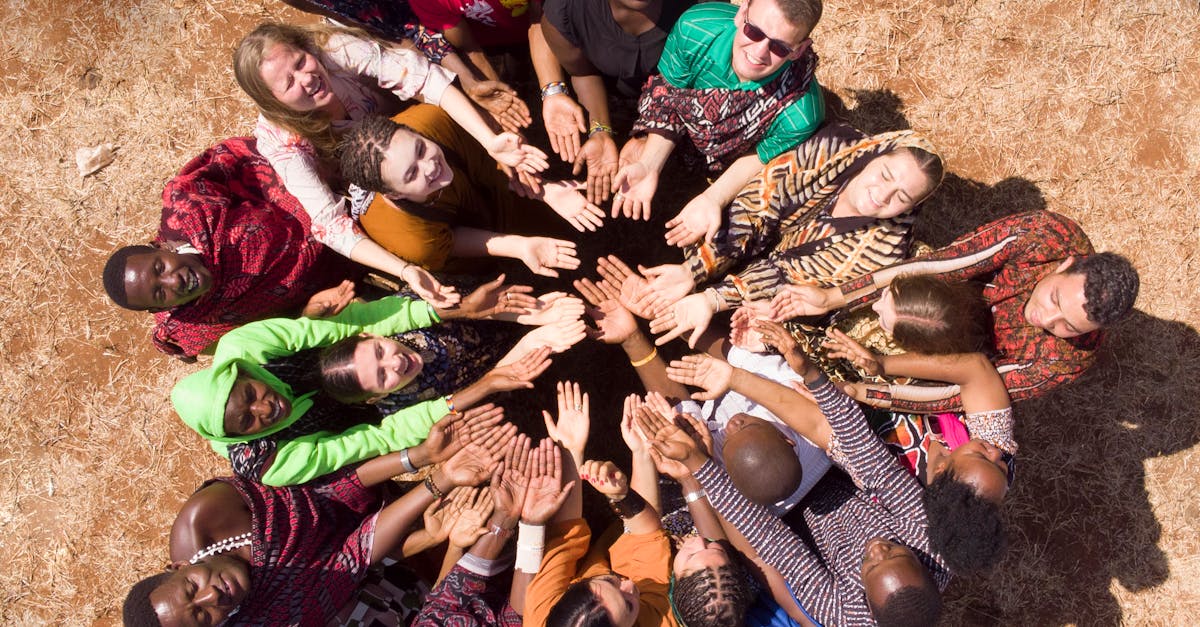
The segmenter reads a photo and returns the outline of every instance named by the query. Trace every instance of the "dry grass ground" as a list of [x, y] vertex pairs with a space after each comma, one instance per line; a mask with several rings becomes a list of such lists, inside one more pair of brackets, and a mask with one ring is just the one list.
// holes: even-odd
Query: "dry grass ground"
[[[1075, 386], [1018, 409], [1022, 450], [1020, 479], [1008, 503], [1013, 549], [992, 578], [953, 583], [947, 624], [1193, 624], [1200, 611], [1200, 506], [1195, 501], [1200, 434], [1194, 402], [1200, 397], [1200, 308], [1197, 304], [1200, 140], [1200, 19], [1194, 0], [1029, 0], [829, 1], [815, 37], [822, 59], [820, 81], [843, 100], [848, 118], [873, 131], [912, 126], [934, 138], [954, 175], [927, 209], [923, 236], [937, 244], [994, 215], [1043, 206], [1078, 219], [1100, 249], [1120, 249], [1143, 271], [1139, 313], [1113, 331], [1100, 364]], [[98, 272], [113, 246], [149, 239], [157, 223], [162, 185], [181, 165], [214, 141], [250, 131], [254, 114], [229, 71], [229, 53], [236, 40], [262, 18], [296, 19], [296, 13], [266, 0], [127, 0], [116, 2], [9, 0], [0, 21], [0, 277], [0, 442], [0, 624], [114, 624], [128, 584], [165, 563], [167, 527], [179, 502], [200, 480], [227, 467], [173, 416], [167, 397], [172, 382], [194, 369], [156, 355], [147, 340], [148, 316], [118, 310], [108, 303], [99, 285]], [[120, 146], [114, 165], [81, 181], [73, 166], [74, 150], [106, 141]], [[585, 366], [612, 354], [590, 350], [561, 364]], [[658, 234], [624, 224], [622, 233], [643, 233], [646, 245], [658, 241]]]

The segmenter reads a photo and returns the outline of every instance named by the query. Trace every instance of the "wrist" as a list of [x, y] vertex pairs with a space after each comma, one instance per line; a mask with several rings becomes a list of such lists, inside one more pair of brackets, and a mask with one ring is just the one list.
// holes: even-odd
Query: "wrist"
[[569, 98], [569, 90], [565, 81], [552, 81], [543, 85], [540, 92], [543, 103], [550, 98], [557, 96], [565, 96]]
[[608, 124], [597, 120], [593, 120], [588, 128], [587, 137], [589, 139], [598, 134], [605, 134], [611, 138], [614, 134], [613, 128]]
[[501, 532], [511, 532], [516, 529], [520, 520], [519, 513], [515, 515], [499, 512], [494, 512], [488, 520], [488, 525], [489, 533], [499, 533], [497, 530]]
[[879, 365], [882, 374], [886, 375], [890, 373], [889, 363], [892, 359], [892, 355], [882, 354], [874, 354], [875, 359]]
[[683, 464], [693, 475], [708, 461], [708, 457], [698, 451], [692, 451], [684, 461]]
[[423, 484], [426, 490], [432, 495], [435, 500], [443, 498], [450, 491], [456, 487], [454, 481], [439, 468], [427, 476]]
[[425, 452], [424, 443], [402, 450], [401, 457], [402, 464], [406, 459], [408, 463], [405, 468], [406, 472], [413, 473], [418, 469], [430, 464], [430, 456]]
[[846, 305], [846, 296], [842, 292], [840, 287], [835, 286], [833, 287], [825, 288], [825, 293], [826, 307], [829, 309], [833, 309], [842, 307]]

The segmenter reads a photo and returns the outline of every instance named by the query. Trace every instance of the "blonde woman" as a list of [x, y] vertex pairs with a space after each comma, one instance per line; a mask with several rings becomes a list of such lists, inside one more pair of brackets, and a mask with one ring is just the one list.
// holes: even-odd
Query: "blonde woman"
[[460, 298], [452, 288], [442, 286], [430, 273], [393, 255], [363, 234], [348, 214], [346, 199], [333, 189], [340, 184], [334, 153], [340, 130], [368, 114], [392, 114], [399, 108], [396, 98], [402, 101], [414, 99], [440, 106], [502, 165], [529, 176], [547, 168], [546, 154], [525, 144], [515, 133], [494, 133], [468, 98], [453, 84], [454, 74], [427, 61], [422, 55], [410, 49], [396, 48], [347, 29], [264, 23], [244, 38], [234, 53], [234, 73], [240, 86], [258, 105], [260, 114], [255, 130], [258, 150], [275, 168], [288, 191], [296, 196], [312, 220], [312, 234], [318, 241], [359, 263], [394, 275], [408, 282], [421, 297], [439, 306], [450, 306]]

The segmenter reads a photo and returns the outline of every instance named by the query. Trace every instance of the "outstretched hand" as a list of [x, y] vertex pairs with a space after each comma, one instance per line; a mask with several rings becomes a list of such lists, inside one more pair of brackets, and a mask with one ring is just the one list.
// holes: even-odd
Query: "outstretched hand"
[[526, 144], [520, 136], [512, 132], [503, 132], [495, 136], [486, 147], [490, 155], [499, 163], [529, 173], [538, 173], [546, 170], [549, 165], [546, 154], [536, 147]]
[[519, 133], [521, 129], [530, 125], [532, 119], [527, 105], [512, 88], [503, 82], [490, 80], [485, 80], [477, 82], [466, 89], [466, 95], [485, 110], [501, 129], [513, 133]]
[[714, 313], [712, 301], [707, 293], [690, 294], [677, 302], [650, 322], [651, 333], [662, 334], [654, 343], [660, 346], [689, 332], [687, 341], [690, 348], [695, 348], [696, 343], [710, 324]]
[[519, 258], [534, 274], [550, 277], [559, 277], [557, 269], [573, 270], [579, 268], [580, 262], [577, 256], [576, 244], [570, 241], [545, 237], [523, 237], [519, 247]]
[[495, 367], [485, 375], [490, 391], [494, 393], [533, 388], [533, 380], [542, 374], [551, 364], [549, 356], [553, 350], [549, 347], [541, 347], [531, 351], [516, 361], [508, 364]]
[[667, 376], [673, 381], [686, 385], [701, 388], [700, 392], [692, 394], [694, 400], [715, 400], [730, 390], [734, 368], [728, 362], [707, 354], [693, 354], [684, 356], [681, 360], [673, 360], [667, 368]]
[[521, 513], [521, 522], [534, 525], [543, 525], [555, 515], [565, 501], [576, 482], [572, 481], [562, 486], [562, 466], [560, 449], [551, 439], [546, 438], [533, 450], [527, 476], [528, 482], [525, 501]]
[[711, 242], [720, 228], [722, 220], [722, 207], [716, 202], [710, 199], [707, 194], [702, 193], [694, 198], [681, 210], [679, 214], [665, 224], [668, 230], [665, 237], [668, 245], [683, 247], [692, 245], [702, 241]]
[[530, 461], [530, 439], [522, 433], [508, 447], [503, 460], [492, 475], [490, 489], [494, 503], [494, 512], [513, 526], [519, 521], [526, 497], [528, 465]]
[[543, 201], [556, 213], [562, 217], [579, 232], [595, 231], [603, 225], [604, 211], [585, 197], [581, 191], [587, 187], [584, 182], [565, 181], [544, 184]]
[[573, 161], [572, 176], [578, 176], [586, 164], [587, 171], [587, 197], [589, 202], [597, 205], [608, 200], [612, 192], [613, 180], [619, 168], [617, 147], [611, 135], [605, 132], [595, 132], [583, 145]]
[[560, 444], [570, 452], [576, 460], [582, 459], [583, 452], [587, 442], [590, 429], [590, 404], [588, 395], [581, 392], [578, 382], [557, 382], [557, 422], [552, 418], [549, 412], [542, 411], [548, 435], [554, 441]]
[[529, 308], [536, 305], [536, 299], [529, 295], [533, 288], [526, 286], [504, 284], [505, 275], [501, 274], [495, 279], [478, 287], [459, 303], [456, 308], [448, 309], [436, 308], [437, 313], [442, 320], [465, 318], [474, 320], [492, 318], [501, 314], [525, 314]]
[[353, 301], [355, 297], [354, 282], [344, 279], [340, 284], [334, 287], [319, 291], [312, 295], [302, 311], [302, 316], [310, 318], [328, 318], [341, 313], [349, 303]]
[[[777, 292], [771, 303], [772, 311], [772, 318], [777, 321], [782, 321], [797, 317], [823, 315], [835, 307], [830, 293], [827, 289], [809, 285], [786, 285]], [[839, 289], [835, 287], [830, 289], [834, 290]]]
[[637, 316], [644, 319], [653, 319], [666, 309], [666, 303], [652, 297], [653, 292], [647, 279], [631, 270], [622, 260], [613, 254], [597, 259], [597, 270], [603, 280], [619, 290], [618, 299], [621, 305]]
[[830, 351], [828, 356], [835, 359], [845, 359], [851, 362], [855, 367], [872, 376], [879, 376], [884, 374], [884, 368], [879, 355], [867, 348], [838, 329], [831, 328], [827, 331], [828, 337], [824, 344]]
[[529, 308], [528, 313], [519, 315], [515, 320], [520, 324], [532, 326], [539, 326], [564, 321], [580, 319], [584, 313], [584, 306], [581, 300], [564, 292], [556, 291], [539, 296], [535, 305]]
[[408, 283], [409, 287], [421, 298], [437, 308], [449, 308], [458, 304], [461, 298], [453, 286], [444, 286], [428, 271], [424, 268], [415, 264], [409, 264], [402, 269], [398, 278]]
[[701, 446], [691, 436], [672, 421], [647, 407], [643, 406], [638, 412], [637, 423], [639, 429], [645, 435], [651, 458], [660, 472], [678, 479], [685, 477], [701, 466], [707, 459], [707, 455], [701, 450]]
[[592, 487], [606, 496], [613, 501], [620, 501], [627, 495], [629, 487], [627, 475], [622, 471], [611, 461], [605, 461], [587, 460], [579, 468], [579, 473], [581, 478], [589, 483]]
[[637, 323], [632, 314], [620, 304], [612, 286], [602, 280], [598, 285], [589, 279], [581, 279], [574, 282], [576, 288], [591, 305], [584, 310], [597, 328], [588, 330], [589, 337], [608, 344], [619, 344], [626, 341], [638, 331]]

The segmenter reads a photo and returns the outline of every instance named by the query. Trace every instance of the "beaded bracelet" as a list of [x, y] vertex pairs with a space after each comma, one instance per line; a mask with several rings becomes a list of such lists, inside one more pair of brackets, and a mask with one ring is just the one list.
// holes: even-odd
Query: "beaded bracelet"
[[448, 407], [449, 413], [457, 413], [455, 407], [453, 399], [454, 396], [452, 392], [445, 397], [445, 401]]
[[435, 499], [441, 499], [445, 497], [445, 493], [437, 487], [433, 479], [433, 475], [431, 474], [425, 478], [424, 483], [425, 488], [433, 495]]
[[597, 133], [602, 132], [608, 133], [610, 135], [614, 134], [613, 128], [609, 125], [598, 121], [593, 121], [590, 126], [587, 134], [589, 139]]

